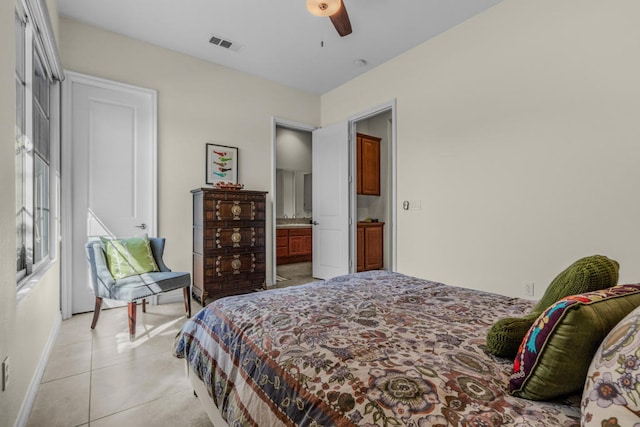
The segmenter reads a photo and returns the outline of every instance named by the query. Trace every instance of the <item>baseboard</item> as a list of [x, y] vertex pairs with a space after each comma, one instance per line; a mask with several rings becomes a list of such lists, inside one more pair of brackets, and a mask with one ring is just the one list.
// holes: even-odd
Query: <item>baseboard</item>
[[24, 427], [27, 425], [30, 414], [36, 399], [37, 393], [43, 377], [51, 352], [61, 327], [62, 319], [61, 313], [57, 313], [56, 319], [45, 347], [41, 355], [39, 363], [28, 389], [19, 412], [15, 423], [15, 427]]

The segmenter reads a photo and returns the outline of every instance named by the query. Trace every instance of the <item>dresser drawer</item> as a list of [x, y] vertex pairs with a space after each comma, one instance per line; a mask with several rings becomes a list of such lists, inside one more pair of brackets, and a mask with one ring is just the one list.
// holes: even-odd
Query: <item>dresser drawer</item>
[[264, 228], [246, 227], [242, 228], [238, 227], [227, 227], [225, 228], [217, 227], [210, 230], [215, 232], [213, 238], [207, 241], [207, 249], [239, 248], [243, 248], [260, 246], [264, 246]]
[[251, 201], [222, 201], [218, 200], [216, 204], [216, 219], [221, 220], [255, 220], [257, 211], [255, 202]]
[[215, 275], [217, 276], [234, 275], [244, 273], [251, 273], [255, 272], [259, 261], [258, 256], [259, 254], [250, 253], [248, 254], [220, 255], [214, 257], [215, 261]]
[[213, 294], [217, 298], [233, 295], [243, 294], [255, 291], [264, 288], [264, 278], [260, 277], [246, 278], [241, 278], [237, 281], [235, 277], [223, 282], [214, 282], [208, 287], [208, 291]]

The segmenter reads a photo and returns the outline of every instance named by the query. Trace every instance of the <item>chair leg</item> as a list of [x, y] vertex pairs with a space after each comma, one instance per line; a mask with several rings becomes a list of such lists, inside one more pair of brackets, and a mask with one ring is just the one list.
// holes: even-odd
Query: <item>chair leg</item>
[[146, 313], [146, 299], [143, 299], [142, 302], [142, 312], [145, 313]]
[[101, 309], [101, 304], [102, 306], [103, 299], [99, 297], [96, 297], [95, 305], [94, 310], [93, 321], [92, 319], [91, 329], [95, 329], [96, 324], [97, 324]]
[[128, 303], [128, 320], [130, 337], [130, 341], [133, 341], [135, 339], [136, 323], [136, 311], [137, 303], [134, 301]]
[[185, 306], [185, 310], [187, 314], [187, 318], [191, 318], [191, 303], [190, 286], [186, 286], [188, 287], [183, 288]]

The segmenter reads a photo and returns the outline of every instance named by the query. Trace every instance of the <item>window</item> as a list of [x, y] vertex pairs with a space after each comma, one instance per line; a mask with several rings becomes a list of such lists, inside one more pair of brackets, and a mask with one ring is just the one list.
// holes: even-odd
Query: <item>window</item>
[[57, 196], [52, 189], [52, 182], [57, 183], [55, 167], [52, 168], [52, 160], [57, 158], [52, 149], [52, 141], [58, 138], [52, 138], [52, 114], [56, 109], [52, 102], [52, 89], [59, 89], [51, 66], [53, 58], [54, 66], [59, 66], [55, 49], [51, 49], [51, 38], [48, 24], [37, 25], [33, 20], [30, 11], [40, 17], [45, 16], [39, 8], [42, 3], [26, 1], [17, 3], [15, 19], [16, 66], [15, 70], [16, 96], [15, 152], [16, 188], [16, 267], [18, 283], [49, 261], [54, 238], [51, 231], [54, 219], [51, 210], [53, 199]]
[[25, 96], [26, 92], [25, 59], [25, 40], [26, 24], [22, 17], [17, 12], [15, 16], [16, 64], [16, 124], [15, 128], [16, 136], [15, 142], [16, 164], [16, 226], [17, 234], [16, 239], [18, 280], [22, 278], [26, 272], [26, 233], [25, 176], [25, 157], [26, 121]]
[[33, 263], [36, 264], [48, 257], [50, 238], [49, 231], [50, 219], [49, 210], [50, 138], [49, 106], [50, 92], [50, 82], [44, 72], [40, 55], [34, 52], [33, 83], [33, 131], [34, 145], [33, 160], [34, 166], [33, 183], [34, 193], [33, 206]]

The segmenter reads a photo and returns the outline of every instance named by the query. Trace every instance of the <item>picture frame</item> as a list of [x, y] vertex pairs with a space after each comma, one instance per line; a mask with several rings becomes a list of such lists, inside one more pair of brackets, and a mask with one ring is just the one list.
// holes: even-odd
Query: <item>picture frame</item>
[[227, 183], [238, 184], [238, 148], [234, 147], [210, 143], [206, 143], [206, 184], [214, 185], [218, 182], [223, 182]]

